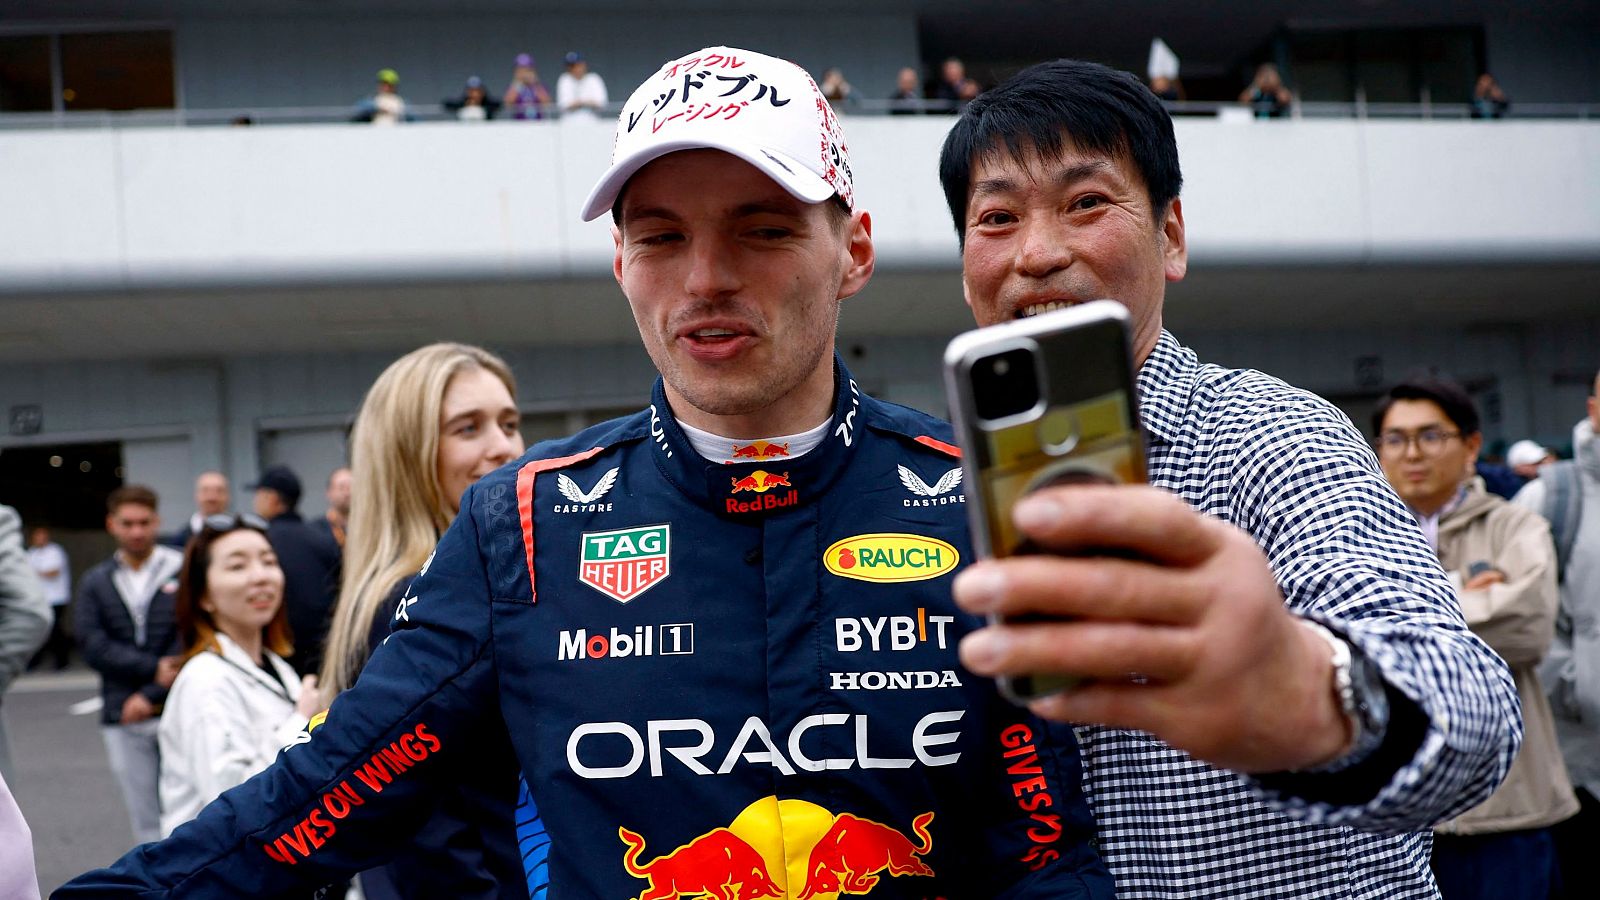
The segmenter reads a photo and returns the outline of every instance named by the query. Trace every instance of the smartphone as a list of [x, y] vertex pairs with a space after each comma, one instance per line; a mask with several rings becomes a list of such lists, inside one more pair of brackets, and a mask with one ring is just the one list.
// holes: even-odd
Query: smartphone
[[[1029, 318], [967, 332], [950, 341], [944, 357], [944, 376], [955, 430], [963, 450], [963, 478], [969, 486], [967, 508], [975, 550], [980, 558], [1002, 558], [1036, 551], [1014, 527], [1010, 510], [1020, 498], [1041, 487], [1075, 483], [1128, 484], [1146, 481], [1144, 436], [1140, 427], [1127, 310], [1115, 301], [1099, 300]], [[1068, 676], [1042, 675], [999, 677], [1000, 692], [1015, 702], [1023, 703], [1073, 687], [1078, 681]]]

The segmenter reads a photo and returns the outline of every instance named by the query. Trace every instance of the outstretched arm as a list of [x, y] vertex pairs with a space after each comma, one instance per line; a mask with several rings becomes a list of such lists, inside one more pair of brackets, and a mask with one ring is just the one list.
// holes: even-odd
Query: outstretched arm
[[[1047, 717], [1145, 730], [1215, 765], [1255, 774], [1264, 799], [1295, 817], [1380, 831], [1413, 830], [1448, 818], [1482, 800], [1503, 780], [1522, 738], [1516, 691], [1503, 661], [1467, 629], [1436, 559], [1347, 419], [1297, 406], [1238, 454], [1243, 463], [1229, 474], [1234, 524], [1203, 515], [1156, 488], [1074, 486], [1043, 491], [1017, 507], [1018, 526], [1040, 546], [1066, 552], [1105, 549], [1126, 551], [1137, 558], [1032, 556], [974, 565], [957, 580], [956, 599], [971, 612], [1045, 613], [1049, 622], [984, 629], [967, 639], [962, 660], [981, 673], [1063, 672], [1101, 682], [1042, 702], [1034, 710]], [[1329, 645], [1297, 619], [1319, 621], [1376, 669], [1392, 707], [1388, 728], [1364, 765], [1344, 756], [1349, 731], [1334, 692]]]
[[294, 888], [318, 886], [387, 860], [426, 819], [436, 794], [449, 788], [449, 771], [490, 729], [500, 728], [489, 628], [489, 594], [473, 518], [462, 514], [444, 537], [426, 576], [416, 580], [404, 621], [371, 659], [357, 682], [264, 772], [223, 795], [166, 840], [135, 849], [110, 868], [82, 875], [61, 889], [55, 897], [185, 897], [274, 896]]

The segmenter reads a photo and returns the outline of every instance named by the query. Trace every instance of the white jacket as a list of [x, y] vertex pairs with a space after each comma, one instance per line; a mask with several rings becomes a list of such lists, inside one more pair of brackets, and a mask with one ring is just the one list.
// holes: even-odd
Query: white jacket
[[219, 633], [216, 637], [223, 652], [203, 651], [184, 664], [167, 698], [159, 728], [161, 760], [160, 789], [162, 837], [196, 816], [213, 799], [271, 765], [280, 749], [290, 743], [308, 723], [295, 709], [300, 690], [299, 678], [290, 665], [269, 650], [263, 653], [282, 683], [275, 683], [233, 640]]

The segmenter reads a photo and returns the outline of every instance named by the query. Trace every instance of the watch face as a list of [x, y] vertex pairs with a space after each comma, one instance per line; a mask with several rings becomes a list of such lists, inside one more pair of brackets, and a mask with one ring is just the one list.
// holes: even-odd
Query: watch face
[[1376, 666], [1358, 651], [1352, 648], [1351, 675], [1351, 685], [1356, 707], [1353, 711], [1360, 721], [1363, 733], [1381, 735], [1387, 724], [1389, 713], [1389, 707], [1385, 684]]

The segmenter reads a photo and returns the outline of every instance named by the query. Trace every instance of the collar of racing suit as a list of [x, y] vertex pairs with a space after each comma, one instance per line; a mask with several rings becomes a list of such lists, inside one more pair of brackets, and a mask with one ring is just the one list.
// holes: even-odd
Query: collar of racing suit
[[672, 414], [665, 395], [663, 380], [658, 377], [652, 393], [651, 428], [657, 465], [665, 477], [683, 494], [727, 518], [746, 520], [807, 505], [824, 494], [842, 472], [856, 442], [861, 398], [858, 387], [836, 354], [834, 360], [835, 399], [832, 430], [816, 448], [797, 458], [789, 458], [779, 447], [765, 444], [751, 462], [729, 463], [710, 462], [697, 453]]

